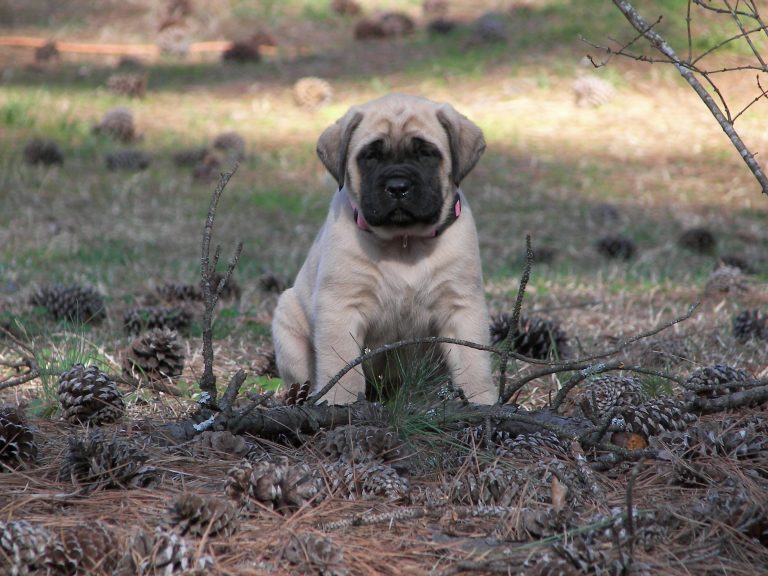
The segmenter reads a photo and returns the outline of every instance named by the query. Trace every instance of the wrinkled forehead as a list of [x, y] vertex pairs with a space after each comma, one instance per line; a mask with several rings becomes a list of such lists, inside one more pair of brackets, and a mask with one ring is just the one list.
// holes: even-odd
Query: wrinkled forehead
[[377, 140], [383, 140], [386, 146], [395, 147], [408, 142], [415, 137], [435, 144], [444, 154], [449, 154], [447, 134], [437, 118], [437, 110], [435, 106], [431, 105], [408, 103], [410, 104], [395, 103], [385, 106], [380, 105], [373, 109], [362, 108], [363, 118], [353, 135], [350, 145], [350, 153], [353, 155], [368, 144]]

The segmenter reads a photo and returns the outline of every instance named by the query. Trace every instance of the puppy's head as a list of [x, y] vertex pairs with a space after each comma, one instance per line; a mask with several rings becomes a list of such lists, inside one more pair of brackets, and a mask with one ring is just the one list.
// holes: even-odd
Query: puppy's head
[[351, 109], [320, 136], [317, 147], [318, 156], [341, 187], [345, 187], [353, 202], [357, 204], [367, 224], [375, 234], [387, 238], [408, 234], [426, 235], [447, 220], [452, 213], [456, 189], [478, 161], [485, 148], [482, 130], [448, 104], [439, 104], [420, 97], [392, 94]]

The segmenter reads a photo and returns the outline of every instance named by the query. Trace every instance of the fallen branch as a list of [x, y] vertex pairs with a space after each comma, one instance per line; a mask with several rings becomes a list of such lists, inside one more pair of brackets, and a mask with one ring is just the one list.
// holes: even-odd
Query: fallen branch
[[[346, 424], [386, 426], [389, 421], [387, 409], [382, 404], [363, 401], [359, 401], [352, 404], [339, 406], [319, 405], [256, 407], [247, 414], [238, 413], [228, 420], [221, 412], [215, 418], [213, 412], [204, 410], [192, 420], [164, 425], [156, 434], [174, 442], [184, 442], [193, 438], [201, 429], [200, 423], [210, 421], [206, 428], [226, 429], [235, 434], [247, 434], [259, 437], [275, 437], [279, 435], [313, 434], [322, 429], [329, 429]], [[585, 418], [563, 416], [547, 409], [528, 412], [513, 406], [485, 405], [466, 403], [455, 399], [440, 404], [439, 409], [424, 410], [434, 414], [434, 427], [455, 427], [457, 422], [468, 425], [480, 425], [489, 418], [496, 422], [496, 428], [513, 436], [543, 429], [550, 430], [562, 437], [572, 438], [584, 434], [595, 426]]]

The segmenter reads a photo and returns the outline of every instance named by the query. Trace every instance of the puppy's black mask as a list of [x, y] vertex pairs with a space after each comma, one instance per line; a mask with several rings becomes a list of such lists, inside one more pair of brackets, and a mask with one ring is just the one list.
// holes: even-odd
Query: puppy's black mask
[[384, 139], [375, 140], [363, 147], [356, 158], [361, 177], [360, 194], [360, 208], [367, 223], [371, 226], [389, 226], [434, 225], [438, 223], [443, 205], [443, 194], [441, 189], [440, 174], [442, 155], [436, 146], [420, 138], [409, 138], [395, 145]]

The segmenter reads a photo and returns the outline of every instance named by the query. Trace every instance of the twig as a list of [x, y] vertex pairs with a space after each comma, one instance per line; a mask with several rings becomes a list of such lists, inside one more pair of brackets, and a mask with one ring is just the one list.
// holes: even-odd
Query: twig
[[[760, 404], [768, 401], [768, 380], [763, 380], [758, 382], [757, 386], [745, 390], [732, 393], [712, 399], [702, 398], [695, 398], [689, 405], [690, 410], [704, 414], [720, 412], [726, 410], [738, 408], [752, 404]], [[734, 382], [729, 384], [735, 386], [743, 385], [743, 382]], [[721, 387], [728, 387], [729, 383], [723, 383]]]
[[12, 377], [5, 380], [0, 381], [0, 390], [9, 388], [25, 383], [34, 379], [40, 376], [39, 370], [34, 369], [21, 375]]
[[[344, 375], [357, 366], [379, 355], [404, 347], [419, 344], [451, 344], [463, 346], [496, 354], [502, 353], [497, 347], [480, 344], [469, 341], [445, 337], [420, 337], [387, 344], [366, 352], [349, 362], [329, 380], [323, 388], [307, 400], [307, 405], [313, 405], [339, 381]], [[532, 358], [513, 352], [509, 352], [509, 356], [528, 363], [545, 365], [549, 365], [552, 363]]]
[[[556, 373], [578, 370], [583, 370], [587, 371], [584, 377], [610, 369], [619, 369], [617, 368], [606, 368], [606, 364], [595, 364], [594, 361], [606, 358], [615, 355], [637, 341], [653, 336], [674, 325], [690, 318], [699, 305], [699, 303], [692, 304], [686, 313], [653, 329], [645, 331], [619, 343], [611, 349], [605, 352], [565, 362], [551, 362], [547, 367], [518, 378], [507, 389], [505, 395], [502, 399], [502, 403], [506, 403], [514, 394], [526, 384], [538, 378]], [[559, 406], [563, 399], [556, 400], [554, 406]], [[637, 371], [646, 370], [638, 367]], [[665, 375], [673, 379], [671, 375]], [[567, 389], [563, 394], [567, 393]]]
[[650, 29], [646, 20], [632, 5], [628, 0], [613, 0], [614, 4], [637, 31], [642, 33], [651, 46], [668, 58], [708, 108], [741, 156], [760, 185], [763, 193], [768, 194], [768, 178], [733, 126], [733, 122], [726, 117], [703, 85], [698, 80], [689, 66], [679, 58], [674, 50], [661, 35]]
[[204, 370], [200, 383], [200, 387], [203, 394], [201, 404], [206, 407], [215, 407], [217, 398], [216, 381], [213, 371], [213, 335], [212, 326], [214, 309], [223, 290], [230, 277], [242, 249], [242, 243], [239, 243], [223, 280], [212, 290], [211, 282], [220, 254], [220, 246], [216, 247], [211, 267], [210, 252], [211, 237], [217, 208], [219, 200], [230, 179], [237, 170], [239, 164], [235, 164], [231, 171], [221, 173], [218, 183], [212, 195], [205, 223], [202, 242], [201, 269], [201, 286], [204, 304], [203, 327], [202, 333]]
[[499, 390], [499, 398], [503, 398], [506, 396], [505, 389], [507, 365], [512, 346], [518, 332], [522, 303], [527, 285], [529, 280], [534, 257], [534, 255], [531, 244], [531, 236], [526, 234], [526, 260], [519, 286], [508, 333], [502, 344], [502, 352], [500, 361]]
[[472, 506], [460, 506], [444, 503], [428, 506], [401, 508], [392, 511], [374, 514], [366, 512], [326, 524], [320, 526], [325, 531], [343, 529], [354, 526], [368, 526], [378, 524], [388, 524], [397, 521], [414, 519], [429, 516], [433, 517], [448, 514], [455, 518], [503, 517], [521, 510], [517, 507], [480, 505]]
[[641, 467], [642, 461], [639, 461], [633, 468], [628, 478], [626, 493], [626, 507], [627, 511], [625, 519], [625, 523], [627, 531], [629, 551], [629, 568], [633, 562], [634, 558], [634, 551], [635, 529], [634, 515], [633, 496], [634, 486]]

